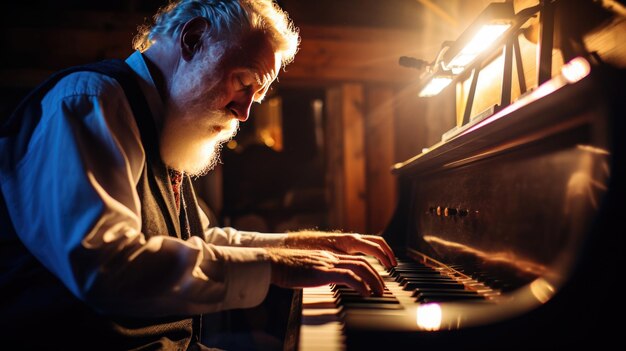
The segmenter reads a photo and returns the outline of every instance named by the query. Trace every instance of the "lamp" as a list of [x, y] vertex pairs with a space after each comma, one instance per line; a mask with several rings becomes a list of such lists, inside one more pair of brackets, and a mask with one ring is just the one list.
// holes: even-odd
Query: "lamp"
[[490, 3], [477, 18], [445, 52], [443, 55], [443, 67], [448, 70], [457, 75], [461, 73], [482, 53], [493, 46], [514, 24], [515, 20], [515, 15], [512, 2], [506, 2], [502, 3]]
[[[428, 67], [428, 71], [422, 76], [423, 86], [418, 95], [420, 97], [429, 97], [437, 95], [468, 67], [473, 63], [478, 56], [497, 43], [510, 28], [514, 25], [516, 16], [511, 2], [492, 3], [487, 6], [476, 19], [461, 35], [455, 42], [444, 42], [433, 65]], [[412, 59], [421, 63], [420, 68], [424, 66], [423, 61]], [[409, 66], [405, 62], [404, 66]]]
[[429, 97], [437, 95], [444, 89], [452, 82], [454, 78], [452, 75], [441, 74], [437, 74], [432, 76], [428, 82], [420, 91], [418, 95], [420, 97]]

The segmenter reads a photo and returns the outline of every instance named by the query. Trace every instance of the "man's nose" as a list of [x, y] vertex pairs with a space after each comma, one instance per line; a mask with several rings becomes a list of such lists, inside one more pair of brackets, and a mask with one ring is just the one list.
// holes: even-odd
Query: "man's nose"
[[244, 122], [248, 119], [250, 111], [254, 96], [254, 92], [243, 92], [234, 98], [226, 107], [231, 110], [235, 115], [235, 116], [239, 121]]

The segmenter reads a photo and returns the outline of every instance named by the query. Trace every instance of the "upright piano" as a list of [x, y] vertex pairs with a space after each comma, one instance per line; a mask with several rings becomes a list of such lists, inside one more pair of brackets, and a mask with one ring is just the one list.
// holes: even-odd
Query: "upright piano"
[[296, 333], [288, 334], [287, 347], [295, 350], [450, 349], [557, 349], [591, 344], [595, 350], [613, 344], [622, 345], [625, 292], [620, 286], [624, 257], [625, 177], [625, 70], [598, 64], [577, 77], [559, 74], [498, 112], [466, 127], [452, 137], [393, 167], [399, 186], [397, 208], [383, 235], [396, 251], [400, 265], [387, 271], [373, 259], [372, 264], [386, 280], [386, 293], [381, 297], [361, 297], [346, 286], [334, 285], [303, 289], [297, 297]]

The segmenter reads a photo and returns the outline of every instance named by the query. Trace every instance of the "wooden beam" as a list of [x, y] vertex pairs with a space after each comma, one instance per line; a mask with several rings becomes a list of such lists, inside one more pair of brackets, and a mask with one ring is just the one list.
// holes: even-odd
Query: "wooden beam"
[[342, 86], [343, 94], [342, 114], [343, 126], [343, 140], [344, 170], [343, 175], [345, 179], [345, 224], [344, 228], [351, 231], [364, 233], [366, 230], [366, 180], [364, 138], [364, 122], [363, 89], [361, 85], [355, 84], [346, 84]]
[[[137, 31], [137, 26], [146, 22], [147, 15], [136, 13], [125, 13], [82, 11], [61, 11], [51, 16], [13, 11], [0, 36], [0, 43], [6, 53], [0, 59], [0, 64], [5, 68], [42, 69], [55, 70], [73, 65], [106, 58], [124, 58], [132, 52], [132, 40]], [[323, 82], [370, 82], [395, 84], [419, 80], [419, 71], [399, 66], [398, 60], [401, 55], [429, 59], [439, 42], [427, 42], [415, 31], [408, 30], [341, 26], [327, 27], [312, 25], [301, 25], [299, 29], [302, 37], [300, 50], [295, 60], [280, 76], [281, 81], [308, 81], [309, 86]]]
[[293, 63], [289, 65], [279, 78], [284, 82], [295, 80], [305, 80], [314, 84], [318, 82], [339, 82], [343, 81], [385, 83], [394, 84], [411, 82], [419, 79], [419, 71], [399, 66], [398, 61], [401, 56], [425, 57], [431, 53], [425, 51], [434, 43], [422, 43], [417, 33], [399, 30], [345, 27], [326, 27], [304, 26], [300, 28], [302, 39], [300, 49]]
[[329, 222], [332, 228], [348, 231], [364, 233], [367, 227], [366, 214], [366, 197], [364, 137], [363, 88], [360, 84], [344, 84], [328, 90], [327, 95], [327, 123], [326, 130], [328, 150], [327, 166], [330, 194]]
[[391, 173], [391, 167], [394, 162], [395, 152], [394, 141], [394, 93], [392, 89], [381, 87], [367, 89], [365, 130], [367, 197], [367, 230], [371, 233], [381, 232], [387, 225], [393, 213], [396, 203], [396, 179]]

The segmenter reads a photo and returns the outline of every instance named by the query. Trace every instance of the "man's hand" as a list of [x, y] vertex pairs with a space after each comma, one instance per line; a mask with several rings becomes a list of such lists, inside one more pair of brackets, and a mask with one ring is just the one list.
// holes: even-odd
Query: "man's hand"
[[384, 282], [380, 276], [363, 257], [332, 253], [328, 251], [316, 250], [274, 249], [268, 249], [272, 265], [272, 283], [278, 286], [286, 288], [299, 288], [317, 286], [334, 283], [341, 284], [346, 284], [365, 296], [374, 295], [381, 296], [384, 289]]
[[386, 269], [398, 265], [394, 253], [386, 242], [382, 237], [374, 235], [353, 234], [341, 233], [309, 232], [290, 233], [285, 242], [287, 248], [325, 250], [340, 254], [364, 254], [376, 257]]

